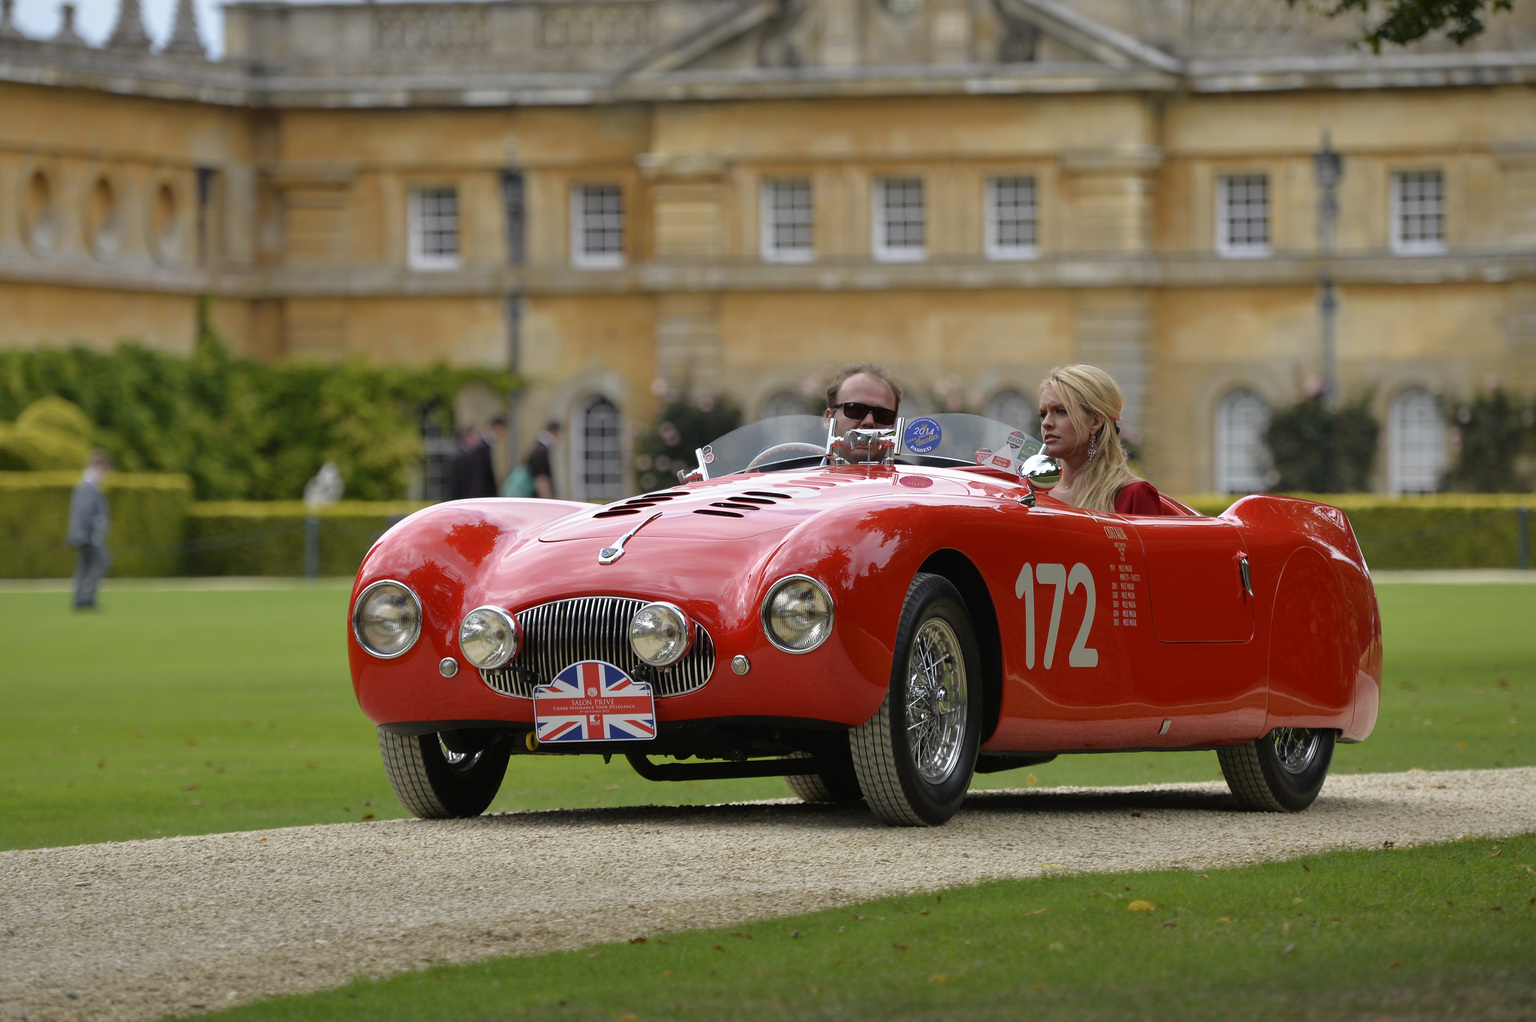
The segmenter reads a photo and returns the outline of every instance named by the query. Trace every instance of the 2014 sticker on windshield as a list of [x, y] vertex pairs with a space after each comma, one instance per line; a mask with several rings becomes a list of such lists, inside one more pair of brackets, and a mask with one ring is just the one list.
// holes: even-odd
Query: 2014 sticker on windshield
[[916, 419], [907, 425], [904, 436], [904, 442], [909, 452], [920, 455], [928, 454], [937, 447], [942, 438], [942, 428], [936, 420], [925, 417]]

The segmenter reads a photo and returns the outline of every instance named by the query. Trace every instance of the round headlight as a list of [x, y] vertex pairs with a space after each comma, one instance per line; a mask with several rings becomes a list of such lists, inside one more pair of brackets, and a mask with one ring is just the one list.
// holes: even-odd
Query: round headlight
[[360, 594], [355, 604], [352, 619], [354, 635], [366, 651], [379, 658], [395, 658], [407, 652], [419, 637], [422, 619], [420, 603], [413, 592], [400, 583], [386, 580], [372, 583]]
[[834, 616], [833, 604], [829, 593], [821, 583], [805, 575], [792, 575], [778, 581], [769, 590], [762, 607], [762, 620], [767, 639], [777, 647], [790, 653], [806, 653], [819, 647], [831, 634]]
[[519, 632], [517, 624], [503, 609], [493, 606], [482, 606], [471, 611], [464, 617], [459, 630], [459, 642], [466, 659], [477, 668], [489, 670], [501, 667], [516, 654], [519, 643]]
[[671, 604], [658, 602], [642, 606], [632, 617], [629, 629], [630, 644], [636, 655], [647, 664], [659, 667], [669, 666], [682, 658], [689, 648], [692, 638], [692, 626], [681, 609]]

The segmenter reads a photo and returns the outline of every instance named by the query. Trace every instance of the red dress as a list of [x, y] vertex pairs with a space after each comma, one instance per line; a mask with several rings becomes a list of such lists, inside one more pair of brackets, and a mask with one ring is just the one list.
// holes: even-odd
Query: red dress
[[1159, 493], [1153, 485], [1145, 481], [1136, 481], [1124, 486], [1117, 492], [1114, 504], [1116, 512], [1120, 514], [1143, 515], [1160, 515], [1164, 513]]

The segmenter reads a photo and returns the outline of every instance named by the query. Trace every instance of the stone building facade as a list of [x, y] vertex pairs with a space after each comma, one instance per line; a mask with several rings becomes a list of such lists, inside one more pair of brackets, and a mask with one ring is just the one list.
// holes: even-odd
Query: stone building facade
[[[561, 489], [575, 497], [619, 496], [630, 486], [629, 431], [653, 418], [659, 384], [733, 397], [751, 416], [794, 405], [810, 380], [846, 359], [884, 360], [911, 385], [913, 409], [953, 405], [1027, 417], [1041, 373], [1062, 361], [1095, 361], [1121, 380], [1150, 476], [1173, 493], [1262, 486], [1264, 468], [1254, 442], [1270, 411], [1325, 376], [1346, 396], [1368, 394], [1385, 429], [1380, 490], [1430, 489], [1448, 454], [1446, 411], [1493, 379], [1524, 394], [1536, 391], [1536, 11], [1521, 3], [1467, 49], [1436, 41], [1378, 57], [1350, 46], [1361, 27], [1272, 0], [493, 0], [483, 3], [234, 4], [226, 9], [226, 55], [212, 63], [198, 49], [189, 0], [182, 0], [170, 45], [151, 53], [134, 0], [105, 47], [86, 47], [66, 24], [54, 40], [25, 39], [10, 24], [8, 0], [0, 25], [0, 346], [140, 343], [188, 350], [200, 294], [235, 351], [255, 357], [509, 365], [530, 381], [515, 415], [520, 446], [549, 418], [567, 422]], [[1325, 233], [1316, 157], [1325, 141], [1342, 159], [1333, 229]], [[1320, 280], [1335, 296], [1332, 357], [1325, 354]]]

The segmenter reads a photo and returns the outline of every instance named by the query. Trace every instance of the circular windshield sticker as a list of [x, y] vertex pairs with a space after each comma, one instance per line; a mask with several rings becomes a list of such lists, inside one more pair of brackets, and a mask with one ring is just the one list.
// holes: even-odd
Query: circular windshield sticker
[[912, 453], [921, 455], [930, 453], [939, 443], [942, 437], [942, 429], [934, 419], [925, 417], [914, 420], [907, 425], [904, 435], [905, 446]]
[[1007, 447], [1013, 452], [1018, 452], [1024, 446], [1025, 438], [1025, 434], [1021, 431], [1015, 430], [1009, 434], [1006, 440]]
[[714, 460], [714, 455], [711, 445], [707, 445], [702, 448], [703, 459], [702, 459], [705, 464], [712, 464]]

